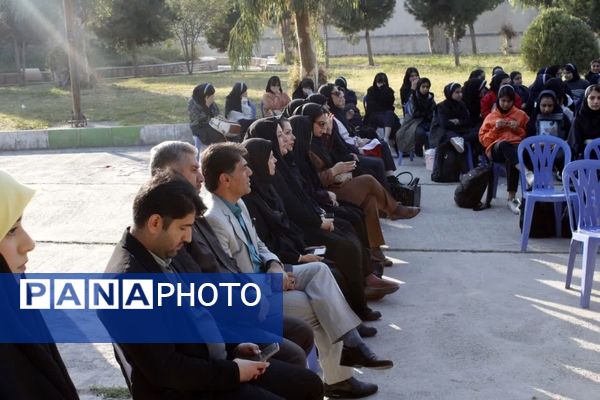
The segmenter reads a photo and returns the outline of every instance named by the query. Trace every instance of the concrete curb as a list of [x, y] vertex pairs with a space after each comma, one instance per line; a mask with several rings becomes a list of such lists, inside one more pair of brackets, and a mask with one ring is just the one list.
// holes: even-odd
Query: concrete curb
[[51, 149], [108, 147], [116, 147], [157, 144], [167, 140], [180, 140], [193, 143], [192, 134], [188, 124], [173, 124], [169, 125], [124, 126], [114, 127], [80, 128], [51, 129], [30, 131], [0, 132], [0, 151], [36, 150]]

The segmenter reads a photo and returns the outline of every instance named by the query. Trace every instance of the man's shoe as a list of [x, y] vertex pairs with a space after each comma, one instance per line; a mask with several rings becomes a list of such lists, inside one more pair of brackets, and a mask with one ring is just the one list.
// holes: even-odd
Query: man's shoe
[[355, 347], [348, 347], [344, 346], [341, 355], [340, 365], [356, 368], [359, 368], [363, 367], [373, 369], [388, 369], [393, 367], [393, 362], [390, 360], [378, 359], [376, 355], [363, 343], [362, 343]]
[[357, 314], [362, 321], [367, 321], [369, 322], [379, 320], [382, 316], [382, 315], [379, 311], [375, 311], [369, 308], [370, 307], [365, 307], [365, 309], [364, 309], [357, 313]]
[[324, 383], [324, 395], [329, 398], [344, 398], [353, 399], [366, 397], [376, 393], [378, 390], [378, 386], [372, 383], [362, 382], [355, 378], [352, 377], [347, 380], [330, 385]]
[[458, 136], [456, 137], [452, 137], [450, 140], [451, 145], [455, 148], [458, 153], [463, 153], [464, 151], [464, 138]]
[[393, 261], [387, 258], [384, 254], [380, 247], [376, 247], [378, 248], [371, 248], [371, 260], [383, 263], [384, 266], [388, 267], [393, 265]]
[[356, 328], [359, 334], [362, 338], [372, 337], [376, 335], [378, 331], [377, 330], [376, 328], [364, 325], [362, 322], [357, 328]]
[[399, 284], [383, 279], [379, 278], [373, 274], [371, 274], [366, 277], [365, 282], [366, 282], [366, 286], [374, 289], [378, 289], [382, 291], [387, 295], [396, 292], [399, 288]]
[[520, 215], [520, 201], [516, 198], [514, 198], [510, 200], [509, 199], [507, 205], [508, 207], [511, 211], [512, 212], [517, 215]]
[[386, 293], [380, 289], [377, 289], [369, 287], [365, 287], [364, 292], [365, 297], [366, 301], [376, 301], [380, 300], [384, 297], [385, 297]]
[[388, 216], [390, 220], [405, 219], [410, 219], [416, 216], [420, 212], [420, 208], [418, 207], [405, 206], [399, 203], [393, 213]]

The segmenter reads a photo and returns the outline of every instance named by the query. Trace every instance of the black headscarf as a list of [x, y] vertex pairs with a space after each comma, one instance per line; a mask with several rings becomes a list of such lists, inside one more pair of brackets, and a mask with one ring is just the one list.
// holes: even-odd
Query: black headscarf
[[280, 89], [280, 93], [282, 93], [282, 90], [280, 78], [277, 76], [273, 76], [269, 78], [269, 79], [266, 86], [265, 92], [268, 92], [273, 93], [271, 90], [271, 86], [275, 83], [277, 83], [278, 84]]
[[320, 105], [324, 105], [328, 103], [328, 98], [322, 94], [318, 93], [313, 93], [306, 98], [306, 103], [315, 103]]
[[425, 96], [421, 93], [420, 89], [422, 85], [427, 84], [431, 87], [431, 81], [427, 78], [420, 78], [417, 83], [416, 88], [413, 94], [414, 98], [414, 106], [413, 115], [417, 114], [418, 115], [427, 117], [432, 115], [434, 105], [433, 98], [434, 97], [433, 93], [429, 92]]
[[206, 104], [206, 98], [211, 96], [215, 93], [215, 89], [213, 85], [209, 83], [203, 83], [196, 86], [193, 91], [192, 97], [195, 102], [203, 109], [207, 116], [212, 117], [214, 116], [210, 109]]
[[300, 82], [297, 87], [294, 91], [291, 99], [295, 99], [299, 98], [304, 99], [307, 97], [305, 93], [303, 91], [304, 88], [310, 88], [314, 94], [315, 90], [315, 85], [313, 80], [309, 78], [305, 78], [300, 81]]
[[288, 118], [295, 114], [296, 110], [304, 104], [305, 104], [305, 99], [304, 99], [298, 98], [300, 99], [295, 99], [290, 101], [286, 107], [284, 109], [281, 115], [287, 118]]
[[[367, 94], [369, 105], [367, 109], [367, 113], [390, 110], [394, 111], [394, 105], [395, 99], [394, 90], [389, 86], [389, 82], [386, 74], [382, 72], [375, 74], [372, 86], [367, 89]], [[383, 83], [381, 87], [376, 86], [378, 82]]]
[[306, 116], [293, 116], [290, 120], [293, 132], [296, 138], [294, 148], [292, 153], [296, 164], [301, 173], [312, 185], [315, 190], [321, 189], [322, 185], [319, 177], [310, 159], [309, 153], [310, 153], [313, 136], [312, 133], [312, 122], [310, 117]]
[[247, 150], [247, 154], [245, 157], [251, 170], [253, 172], [250, 178], [252, 184], [252, 188], [270, 185], [272, 182], [272, 177], [269, 172], [268, 163], [272, 149], [272, 145], [270, 141], [262, 138], [252, 138], [244, 141], [242, 144]]
[[568, 86], [559, 78], [552, 78], [547, 80], [542, 90], [551, 90], [556, 94], [558, 102], [562, 105], [568, 105], [567, 95], [572, 96], [572, 93]]
[[334, 85], [339, 87], [343, 89], [347, 89], [347, 81], [345, 77], [341, 76], [335, 79]]
[[[514, 89], [511, 85], [507, 84], [501, 86], [498, 91], [496, 102], [496, 107], [499, 112], [503, 114], [507, 114], [514, 106], [515, 96], [515, 91]], [[500, 99], [503, 97], [508, 97], [513, 101], [513, 105], [512, 106], [509, 110], [505, 110], [500, 107]]]
[[507, 79], [505, 78], [510, 78], [508, 74], [507, 74], [503, 71], [501, 71], [493, 75], [490, 86], [491, 91], [497, 94], [498, 96], [498, 91], [500, 88], [502, 80]]
[[481, 88], [485, 86], [485, 81], [481, 79], [477, 78], [473, 78], [465, 82], [463, 89], [463, 100], [468, 110], [472, 120], [476, 122], [480, 121], [481, 117], [480, 116], [481, 112], [480, 93]]
[[473, 79], [479, 79], [483, 80], [483, 79], [479, 77], [484, 76], [485, 76], [485, 72], [481, 69], [474, 69], [470, 74], [468, 79], [470, 80]]
[[234, 85], [230, 93], [227, 95], [225, 105], [225, 115], [228, 115], [230, 111], [242, 112], [241, 101], [242, 94], [247, 91], [248, 87], [244, 82], [238, 82], [234, 84]]
[[420, 76], [418, 69], [415, 67], [410, 67], [406, 69], [402, 85], [400, 91], [401, 101], [403, 105], [409, 100], [412, 92], [412, 88], [410, 78], [411, 74], [415, 73]]

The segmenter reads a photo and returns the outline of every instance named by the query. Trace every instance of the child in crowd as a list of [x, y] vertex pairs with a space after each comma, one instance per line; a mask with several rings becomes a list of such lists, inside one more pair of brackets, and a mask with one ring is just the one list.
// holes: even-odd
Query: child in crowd
[[415, 91], [417, 83], [420, 78], [420, 75], [418, 69], [414, 67], [409, 67], [405, 72], [402, 85], [400, 89], [401, 100], [404, 114], [406, 114], [405, 108], [411, 96]]
[[590, 71], [585, 75], [585, 79], [591, 84], [598, 84], [600, 79], [600, 59], [595, 59], [591, 61], [590, 66]]
[[468, 79], [480, 79], [484, 81], [485, 81], [485, 71], [481, 69], [474, 69], [470, 74]]
[[517, 149], [518, 145], [526, 137], [526, 126], [529, 119], [527, 115], [515, 105], [516, 94], [514, 88], [509, 85], [504, 85], [499, 88], [494, 110], [487, 115], [479, 132], [479, 140], [485, 149], [486, 155], [495, 162], [505, 163], [507, 174], [508, 208], [515, 214], [519, 214], [520, 201], [516, 197], [516, 193], [519, 179]]
[[[492, 78], [490, 89], [481, 100], [481, 115], [484, 119], [492, 112], [493, 108], [497, 102], [497, 94], [500, 87], [504, 85], [509, 85], [511, 82], [510, 76], [502, 71], [498, 71]], [[514, 105], [521, 110], [522, 104], [522, 100], [519, 95], [515, 93]]]
[[588, 87], [585, 92], [582, 105], [575, 118], [569, 134], [568, 140], [573, 152], [573, 159], [581, 158], [586, 144], [593, 139], [600, 137], [600, 85], [595, 84]]
[[247, 86], [244, 82], [236, 82], [231, 91], [226, 97], [225, 108], [226, 118], [230, 121], [236, 122], [240, 124], [242, 134], [246, 131], [250, 124], [256, 120], [256, 108], [252, 102], [248, 99]]
[[431, 83], [428, 78], [420, 78], [417, 83], [415, 91], [411, 96], [405, 108], [406, 114], [403, 125], [396, 135], [396, 141], [399, 151], [408, 152], [414, 150], [416, 156], [423, 157], [423, 147], [429, 148], [428, 135], [433, 117], [435, 105], [434, 94], [430, 91]]
[[583, 98], [586, 89], [589, 85], [589, 82], [586, 80], [581, 78], [575, 65], [570, 63], [565, 66], [564, 81], [567, 86], [571, 91], [574, 102], [575, 100], [575, 106], [577, 110]]
[[554, 91], [550, 90], [543, 90], [540, 94], [537, 100], [535, 109], [527, 125], [527, 136], [544, 135], [550, 135], [558, 137], [566, 141], [566, 139], [571, 127], [571, 122], [567, 115], [563, 112], [562, 108]]
[[309, 96], [315, 92], [315, 85], [313, 80], [309, 78], [303, 78], [300, 82], [294, 91], [292, 95], [292, 99], [305, 99]]
[[395, 96], [394, 91], [389, 85], [388, 77], [385, 73], [381, 72], [376, 74], [371, 87], [367, 90], [367, 94], [365, 98], [365, 121], [376, 128], [384, 127], [384, 141], [389, 142], [392, 132], [396, 132], [400, 125], [398, 117], [395, 113], [395, 106], [394, 108]]
[[513, 71], [510, 75], [511, 84], [515, 90], [516, 94], [521, 97], [523, 103], [521, 108], [525, 110], [530, 100], [530, 93], [529, 88], [523, 85], [522, 74], [518, 71]]
[[463, 91], [463, 100], [469, 112], [469, 116], [472, 122], [473, 126], [479, 129], [483, 121], [481, 114], [481, 100], [487, 92], [486, 81], [479, 78], [471, 78], [464, 84]]
[[277, 76], [271, 76], [268, 81], [262, 99], [262, 111], [264, 117], [279, 115], [281, 115], [286, 106], [291, 102], [290, 98], [282, 89], [280, 78]]

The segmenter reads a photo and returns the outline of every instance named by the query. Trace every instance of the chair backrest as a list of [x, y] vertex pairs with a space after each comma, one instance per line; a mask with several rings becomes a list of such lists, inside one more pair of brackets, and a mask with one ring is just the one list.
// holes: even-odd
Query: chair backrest
[[567, 143], [563, 140], [554, 136], [538, 135], [524, 139], [518, 146], [518, 154], [519, 164], [521, 165], [520, 172], [521, 189], [523, 193], [526, 187], [525, 168], [527, 166], [524, 162], [524, 154], [528, 155], [533, 167], [534, 179], [533, 190], [554, 189], [553, 167], [560, 150], [562, 150], [564, 155], [564, 164], [571, 162], [571, 152]]
[[[600, 160], [578, 160], [567, 164], [563, 171], [563, 182], [568, 201], [570, 222], [572, 231], [575, 231], [575, 222], [572, 217], [577, 215], [577, 229], [583, 229], [600, 228], [600, 182], [599, 178], [600, 168]], [[572, 202], [577, 201], [577, 206], [574, 210]], [[576, 195], [576, 199], [572, 198], [573, 191]]]
[[595, 159], [600, 160], [600, 138], [596, 138], [587, 144], [584, 150], [584, 159]]

